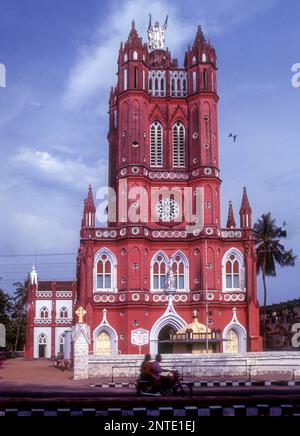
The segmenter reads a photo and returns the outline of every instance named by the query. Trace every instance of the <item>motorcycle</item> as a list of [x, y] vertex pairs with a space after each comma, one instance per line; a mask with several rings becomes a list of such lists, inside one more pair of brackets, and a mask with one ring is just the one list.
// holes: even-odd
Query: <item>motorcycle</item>
[[191, 384], [182, 382], [179, 372], [175, 370], [170, 372], [165, 375], [159, 380], [157, 381], [153, 379], [143, 379], [139, 378], [136, 385], [137, 395], [153, 396], [156, 397], [161, 396], [172, 395], [176, 396], [179, 392], [180, 395], [192, 395], [192, 391]]

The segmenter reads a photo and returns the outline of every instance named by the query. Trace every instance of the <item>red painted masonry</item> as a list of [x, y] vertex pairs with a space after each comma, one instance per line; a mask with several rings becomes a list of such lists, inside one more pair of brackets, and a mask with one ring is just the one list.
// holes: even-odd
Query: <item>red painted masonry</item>
[[[141, 353], [160, 351], [157, 345], [161, 330], [168, 326], [174, 330], [192, 321], [193, 311], [197, 309], [199, 322], [205, 324], [205, 290], [208, 289], [209, 328], [220, 331], [225, 337], [233, 329], [240, 338], [239, 351], [262, 351], [262, 342], [259, 332], [259, 307], [257, 297], [255, 245], [252, 230], [252, 213], [246, 190], [244, 190], [240, 212], [240, 226], [236, 226], [232, 203], [229, 207], [227, 227], [221, 229], [220, 188], [221, 184], [218, 148], [218, 109], [216, 53], [210, 42], [206, 41], [200, 26], [193, 45], [185, 54], [184, 67], [180, 69], [168, 50], [150, 50], [139, 36], [133, 23], [128, 39], [119, 49], [117, 85], [111, 90], [109, 102], [109, 186], [115, 189], [116, 219], [109, 215], [107, 228], [99, 228], [96, 224], [96, 211], [91, 186], [84, 206], [77, 263], [77, 296], [76, 307], [82, 306], [87, 310], [86, 321], [91, 327], [92, 341], [90, 351], [97, 351], [97, 338], [101, 332], [107, 333], [111, 341], [111, 353], [136, 354], [139, 348], [131, 343], [131, 332], [139, 327], [149, 331], [151, 343], [141, 348]], [[161, 187], [184, 189], [189, 188], [195, 211], [195, 189], [204, 189], [204, 227], [201, 232], [186, 232], [186, 220], [162, 222], [157, 215], [157, 203], [162, 197], [151, 203], [151, 189]], [[157, 275], [156, 254], [161, 262], [171, 258], [174, 253], [178, 253], [178, 289], [175, 295], [174, 307], [177, 314], [169, 320], [162, 318], [167, 306], [165, 291], [155, 289], [153, 274]], [[151, 125], [158, 122], [162, 127], [160, 165], [154, 165], [151, 159]], [[183, 157], [180, 167], [175, 165], [175, 128], [176, 122], [184, 127], [184, 143], [180, 150]], [[134, 223], [126, 220], [126, 215], [144, 195], [148, 200], [135, 208], [141, 215], [141, 221]], [[32, 355], [32, 323], [29, 323], [27, 355]], [[135, 188], [139, 195], [129, 200], [124, 187]], [[122, 211], [121, 198], [128, 200]], [[156, 223], [149, 219], [150, 213], [156, 218]], [[103, 312], [106, 308], [106, 320]]]

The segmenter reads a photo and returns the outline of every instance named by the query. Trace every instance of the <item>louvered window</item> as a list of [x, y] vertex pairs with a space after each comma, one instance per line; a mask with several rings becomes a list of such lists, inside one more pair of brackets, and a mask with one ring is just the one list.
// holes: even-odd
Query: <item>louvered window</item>
[[185, 165], [185, 129], [184, 125], [180, 122], [178, 122], [174, 125], [173, 130], [173, 166], [178, 168], [186, 166]]
[[163, 128], [161, 124], [157, 121], [156, 121], [151, 125], [150, 132], [150, 148], [151, 162], [151, 166], [159, 167], [163, 166]]

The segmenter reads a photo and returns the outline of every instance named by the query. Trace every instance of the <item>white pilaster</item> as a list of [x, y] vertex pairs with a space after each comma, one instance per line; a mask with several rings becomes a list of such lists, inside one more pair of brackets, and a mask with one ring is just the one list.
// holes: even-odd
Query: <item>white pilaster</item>
[[88, 369], [89, 345], [90, 343], [90, 327], [86, 324], [76, 324], [73, 328], [74, 357], [74, 380], [79, 380], [88, 379], [89, 376]]

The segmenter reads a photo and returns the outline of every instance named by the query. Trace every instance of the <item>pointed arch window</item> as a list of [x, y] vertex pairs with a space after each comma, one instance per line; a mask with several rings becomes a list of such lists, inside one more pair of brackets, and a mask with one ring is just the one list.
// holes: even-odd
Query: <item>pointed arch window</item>
[[114, 112], [114, 118], [113, 120], [114, 124], [114, 128], [117, 128], [118, 124], [118, 112], [116, 109]]
[[181, 168], [185, 166], [185, 128], [182, 122], [178, 122], [174, 125], [173, 130], [173, 166], [177, 168]]
[[138, 67], [134, 67], [134, 89], [137, 89], [138, 87]]
[[164, 166], [163, 165], [163, 128], [161, 124], [157, 121], [156, 121], [151, 125], [150, 130], [150, 154], [151, 166], [160, 167]]
[[133, 59], [136, 60], [138, 60], [138, 55], [137, 51], [134, 51], [133, 55]]
[[168, 260], [166, 256], [162, 253], [158, 253], [153, 257], [151, 269], [152, 271], [151, 288], [156, 291], [165, 289], [166, 283], [167, 264]]
[[243, 290], [244, 286], [244, 265], [242, 255], [238, 251], [234, 250], [235, 251], [231, 251], [224, 256], [223, 263], [223, 280], [224, 284], [223, 286], [224, 290], [237, 290], [235, 289]]
[[38, 342], [39, 345], [46, 345], [47, 343], [47, 338], [45, 334], [43, 333], [39, 335]]
[[206, 90], [208, 89], [208, 80], [207, 71], [208, 70], [204, 69], [203, 74], [203, 89]]
[[126, 91], [128, 88], [128, 71], [126, 68], [124, 71], [124, 90]]
[[60, 310], [60, 318], [63, 319], [67, 319], [68, 317], [68, 309], [66, 307], [62, 307]]
[[42, 307], [40, 311], [40, 318], [43, 319], [48, 319], [49, 317], [49, 311], [47, 307]]
[[116, 287], [116, 260], [113, 254], [109, 250], [103, 249], [97, 254], [95, 258], [94, 273], [94, 289], [100, 291], [114, 291]]
[[[167, 271], [169, 260], [167, 256], [163, 252], [159, 252], [154, 255], [152, 260], [151, 267], [151, 289], [154, 291], [160, 291], [165, 290], [166, 286], [167, 275]], [[189, 264], [188, 260], [185, 255], [181, 252], [176, 252], [172, 257], [172, 267], [174, 275], [175, 281], [175, 288], [179, 291], [189, 291]]]
[[231, 255], [229, 259], [227, 260], [226, 265], [226, 288], [229, 289], [235, 289], [240, 287], [239, 263], [235, 256], [236, 255]]
[[178, 253], [174, 255], [174, 259], [172, 267], [173, 269], [175, 280], [175, 286], [177, 290], [188, 290], [189, 288], [189, 268], [188, 261], [184, 255], [180, 252], [178, 252]]
[[197, 73], [195, 70], [193, 73], [193, 93], [196, 93], [197, 91]]

